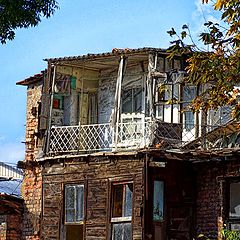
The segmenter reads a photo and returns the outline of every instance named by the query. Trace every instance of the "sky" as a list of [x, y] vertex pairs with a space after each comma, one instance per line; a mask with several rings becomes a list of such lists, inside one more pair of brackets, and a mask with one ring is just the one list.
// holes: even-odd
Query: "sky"
[[43, 59], [54, 57], [72, 56], [90, 53], [97, 53], [108, 52], [115, 48], [127, 48], [154, 47], [167, 48], [171, 39], [166, 32], [173, 27], [177, 30], [180, 30], [183, 24], [188, 24], [192, 30], [192, 34], [197, 38], [197, 33], [202, 30], [201, 23], [203, 23], [204, 19], [215, 20], [210, 7], [201, 5], [201, 0], [91, 0], [58, 0], [60, 8], [50, 19], [44, 19], [36, 28], [20, 29], [17, 30], [15, 39], [4, 45], [0, 45], [0, 83], [1, 81], [0, 93], [0, 161], [15, 164], [19, 161], [24, 159], [25, 142], [26, 96], [26, 87], [22, 86], [17, 86], [15, 83], [39, 72], [47, 67], [46, 63]]

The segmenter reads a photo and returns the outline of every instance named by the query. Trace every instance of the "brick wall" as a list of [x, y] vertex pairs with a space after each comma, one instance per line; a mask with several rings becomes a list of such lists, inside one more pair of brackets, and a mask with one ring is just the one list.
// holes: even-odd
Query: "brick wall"
[[20, 240], [22, 235], [22, 216], [23, 215], [15, 213], [17, 214], [11, 214], [7, 215], [7, 236], [6, 240]]
[[42, 239], [48, 240], [59, 239], [60, 233], [62, 228], [63, 214], [63, 202], [64, 198], [63, 193], [63, 184], [68, 183], [84, 183], [85, 188], [86, 200], [85, 233], [85, 239], [90, 240], [103, 240], [107, 239], [108, 231], [110, 229], [109, 208], [111, 182], [125, 179], [129, 179], [133, 180], [134, 186], [134, 194], [133, 225], [133, 240], [142, 239], [142, 233], [141, 208], [143, 205], [143, 195], [144, 187], [143, 170], [144, 162], [141, 160], [135, 159], [120, 159], [116, 161], [110, 160], [106, 160], [99, 158], [102, 162], [97, 163], [92, 159], [87, 162], [76, 159], [76, 161], [62, 164], [57, 163], [49, 165], [45, 164], [44, 168], [43, 181], [44, 188], [42, 234]]
[[204, 233], [212, 239], [220, 238], [221, 229], [225, 220], [224, 211], [226, 209], [226, 205], [224, 204], [224, 200], [227, 196], [225, 186], [221, 183], [225, 180], [232, 177], [240, 177], [240, 161], [236, 160], [234, 161], [226, 160], [221, 162], [209, 163], [204, 163], [197, 165], [197, 194], [196, 217], [196, 229], [198, 233]]
[[0, 240], [6, 240], [7, 230], [7, 216], [5, 215], [0, 215]]
[[[41, 172], [41, 168], [37, 167], [32, 168], [24, 169], [24, 180], [22, 186], [22, 193], [24, 200], [24, 206], [23, 229], [23, 239], [34, 240], [40, 239], [40, 228], [41, 206], [42, 180]], [[38, 114], [39, 103], [41, 100], [41, 96], [42, 86], [40, 81], [40, 83], [28, 86], [27, 95], [27, 108], [26, 131], [26, 149], [25, 160], [26, 162], [35, 161], [36, 157], [39, 152], [41, 148], [41, 142], [39, 142], [39, 138], [37, 137], [38, 131], [38, 126], [39, 112]]]
[[0, 240], [20, 240], [22, 235], [22, 203], [21, 199], [17, 199], [15, 200], [12, 198], [8, 199], [5, 199], [5, 196], [1, 196], [0, 205]]

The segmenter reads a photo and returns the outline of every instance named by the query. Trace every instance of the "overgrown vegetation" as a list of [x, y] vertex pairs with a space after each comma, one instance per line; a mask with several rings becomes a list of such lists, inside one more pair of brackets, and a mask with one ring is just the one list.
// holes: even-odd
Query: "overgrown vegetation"
[[[169, 49], [170, 54], [170, 58], [177, 54], [190, 56], [188, 59], [188, 65], [186, 69], [189, 75], [185, 78], [186, 83], [202, 86], [202, 91], [200, 95], [195, 98], [192, 104], [193, 111], [213, 109], [226, 105], [232, 106], [234, 116], [240, 119], [240, 105], [239, 101], [240, 89], [239, 91], [240, 83], [240, 0], [217, 0], [215, 1], [211, 1], [213, 10], [221, 13], [221, 19], [219, 19], [219, 23], [214, 23], [210, 21], [206, 21], [204, 24], [206, 31], [199, 33], [200, 46], [201, 43], [207, 47], [204, 50], [193, 42], [189, 26], [185, 25], [182, 26], [182, 31], [178, 34], [173, 27], [168, 33], [168, 34], [174, 38]], [[208, 4], [208, 0], [202, 0], [202, 4]], [[190, 41], [190, 44], [185, 43]]]

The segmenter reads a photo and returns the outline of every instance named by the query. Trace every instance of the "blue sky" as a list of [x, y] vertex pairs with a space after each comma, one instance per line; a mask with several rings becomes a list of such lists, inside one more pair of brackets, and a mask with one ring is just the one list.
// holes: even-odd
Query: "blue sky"
[[[24, 160], [24, 147], [23, 143], [25, 136], [26, 88], [22, 86], [16, 86], [15, 83], [39, 72], [46, 67], [46, 63], [42, 59], [50, 57], [56, 57], [76, 55], [80, 55], [88, 53], [97, 53], [109, 51], [113, 48], [163, 47], [162, 48], [168, 47], [170, 39], [166, 32], [172, 27], [179, 29], [184, 24], [189, 24], [194, 34], [198, 32], [201, 28], [201, 22], [203, 22], [202, 10], [200, 6], [201, 0], [99, 0], [59, 0], [60, 9], [50, 19], [44, 20], [35, 28], [23, 29], [17, 30], [15, 39], [5, 45], [0, 45], [0, 80], [1, 84], [0, 93], [0, 161], [15, 163], [19, 160]], [[209, 7], [203, 7], [205, 17], [212, 20], [214, 18]]]

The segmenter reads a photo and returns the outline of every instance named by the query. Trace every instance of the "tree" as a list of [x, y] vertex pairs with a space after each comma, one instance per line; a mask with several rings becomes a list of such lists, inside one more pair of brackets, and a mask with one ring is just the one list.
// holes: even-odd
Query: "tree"
[[[239, 100], [240, 92], [240, 65], [240, 0], [216, 0], [213, 4], [213, 10], [221, 12], [221, 24], [208, 21], [204, 23], [206, 31], [199, 34], [200, 40], [208, 48], [203, 50], [193, 42], [189, 26], [183, 24], [182, 31], [178, 35], [173, 27], [169, 32], [170, 36], [175, 37], [169, 50], [171, 59], [175, 54], [188, 55], [188, 64], [186, 68], [188, 75], [185, 79], [185, 82], [189, 84], [200, 85], [202, 86], [202, 93], [193, 100], [192, 105], [193, 110], [197, 111], [201, 109], [205, 110], [212, 109], [216, 109], [217, 107], [227, 105], [232, 106], [233, 112], [235, 117], [240, 118], [240, 104]], [[192, 44], [186, 44], [186, 39], [190, 38]], [[209, 0], [202, 0], [202, 4], [207, 4]]]
[[35, 26], [40, 22], [43, 17], [48, 18], [54, 13], [57, 8], [58, 10], [58, 5], [57, 1], [53, 0], [0, 0], [0, 40], [3, 45], [8, 40], [13, 40], [15, 36], [15, 30], [18, 28], [26, 28], [30, 27]]

